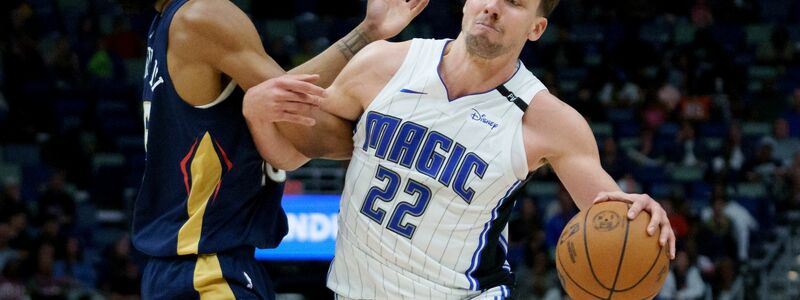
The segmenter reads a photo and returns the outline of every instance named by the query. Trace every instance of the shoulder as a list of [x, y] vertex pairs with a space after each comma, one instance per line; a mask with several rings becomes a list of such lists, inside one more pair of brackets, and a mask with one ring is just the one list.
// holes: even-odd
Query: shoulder
[[367, 73], [376, 73], [379, 75], [393, 75], [399, 68], [402, 64], [410, 48], [412, 41], [394, 42], [389, 42], [384, 40], [380, 40], [371, 43], [358, 52], [348, 64], [348, 68], [353, 69], [359, 72], [367, 71]]
[[547, 127], [553, 129], [554, 132], [571, 132], [575, 130], [592, 132], [583, 116], [572, 107], [547, 91], [543, 90], [535, 95], [528, 109], [523, 117], [523, 123], [533, 126], [542, 126], [549, 124]]
[[376, 95], [378, 90], [396, 74], [402, 64], [411, 44], [411, 41], [399, 42], [390, 42], [379, 40], [368, 45], [356, 54], [350, 61], [342, 71], [334, 83], [335, 86], [343, 87], [353, 94], [365, 99], [371, 99]]
[[245, 13], [229, 0], [194, 0], [186, 3], [177, 11], [170, 25], [170, 37], [171, 41], [190, 43], [192, 47], [203, 48], [198, 45], [234, 47], [243, 42], [250, 36], [258, 38], [255, 27]]
[[538, 141], [543, 142], [555, 148], [554, 151], [558, 153], [579, 149], [592, 145], [596, 148], [596, 143], [589, 125], [582, 115], [569, 105], [545, 90], [537, 93], [523, 117], [523, 126], [527, 132], [532, 133], [539, 137]]

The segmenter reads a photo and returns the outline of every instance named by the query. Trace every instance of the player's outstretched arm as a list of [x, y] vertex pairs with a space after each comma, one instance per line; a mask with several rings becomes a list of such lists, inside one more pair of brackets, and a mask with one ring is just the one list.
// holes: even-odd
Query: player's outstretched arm
[[[311, 84], [317, 77], [304, 78], [299, 75], [288, 75], [264, 82], [249, 90], [244, 99], [244, 114], [258, 145], [267, 145], [259, 148], [260, 153], [274, 166], [286, 170], [293, 170], [305, 163], [311, 158], [348, 159], [353, 149], [352, 138], [353, 122], [359, 118], [368, 104], [380, 91], [400, 66], [409, 46], [411, 42], [393, 43], [382, 41], [371, 44], [356, 55], [326, 91]], [[302, 102], [308, 105], [296, 106], [293, 110], [308, 110], [297, 114], [280, 116], [276, 118], [266, 118], [261, 111], [275, 109], [272, 104], [279, 101]]]
[[368, 44], [374, 41], [388, 39], [397, 35], [427, 6], [429, 0], [368, 0], [366, 15], [363, 21], [352, 31], [320, 54], [303, 64], [289, 71], [292, 74], [320, 74], [320, 79], [316, 84], [324, 87], [328, 87], [351, 58]]
[[[524, 117], [523, 124], [526, 137], [526, 151], [537, 146], [529, 143], [545, 143], [549, 145], [544, 156], [581, 210], [585, 209], [595, 203], [605, 201], [624, 201], [632, 204], [627, 216], [633, 220], [642, 210], [648, 211], [652, 217], [647, 230], [649, 234], [653, 235], [658, 225], [662, 228], [659, 240], [662, 246], [669, 245], [671, 254], [674, 258], [674, 249], [675, 237], [665, 211], [656, 200], [645, 194], [633, 194], [623, 193], [615, 182], [601, 166], [597, 145], [589, 126], [580, 114], [548, 92], [540, 92], [534, 99], [533, 104]], [[533, 158], [530, 154], [537, 151], [529, 151], [529, 163]]]

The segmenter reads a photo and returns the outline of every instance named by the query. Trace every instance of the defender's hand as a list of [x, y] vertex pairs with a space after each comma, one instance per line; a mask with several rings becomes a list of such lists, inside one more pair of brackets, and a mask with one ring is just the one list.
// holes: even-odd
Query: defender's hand
[[430, 0], [368, 0], [366, 17], [360, 25], [366, 34], [372, 41], [391, 38], [400, 33], [427, 5]]
[[670, 258], [674, 260], [675, 254], [675, 236], [666, 213], [659, 203], [646, 194], [629, 194], [621, 192], [600, 192], [593, 202], [594, 204], [607, 201], [620, 201], [632, 204], [628, 212], [628, 218], [633, 219], [643, 210], [649, 211], [651, 219], [646, 231], [650, 235], [655, 234], [656, 226], [660, 226], [661, 230], [659, 240], [661, 246], [669, 245], [670, 252]]
[[325, 97], [326, 91], [322, 88], [313, 84], [319, 79], [319, 75], [311, 75], [300, 74], [296, 75], [285, 75], [265, 81], [249, 89], [244, 96], [242, 112], [247, 120], [259, 122], [290, 122], [308, 126], [313, 126], [316, 122], [311, 116], [312, 110], [320, 106], [321, 98]]

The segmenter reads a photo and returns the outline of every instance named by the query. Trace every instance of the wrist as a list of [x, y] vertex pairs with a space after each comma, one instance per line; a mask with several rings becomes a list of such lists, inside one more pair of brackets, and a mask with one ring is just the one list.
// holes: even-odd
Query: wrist
[[337, 42], [336, 46], [342, 54], [348, 60], [352, 58], [359, 51], [374, 40], [375, 34], [374, 30], [370, 35], [364, 31], [371, 26], [363, 22], [346, 36]]
[[356, 34], [361, 34], [369, 43], [373, 42], [377, 40], [384, 39], [377, 30], [378, 26], [374, 23], [368, 22], [365, 20], [360, 23], [352, 32]]

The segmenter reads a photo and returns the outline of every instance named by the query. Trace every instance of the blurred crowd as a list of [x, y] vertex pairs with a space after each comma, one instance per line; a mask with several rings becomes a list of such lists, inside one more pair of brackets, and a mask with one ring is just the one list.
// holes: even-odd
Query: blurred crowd
[[[527, 45], [520, 58], [551, 91], [584, 115], [595, 133], [603, 165], [625, 191], [647, 193], [663, 204], [678, 237], [678, 254], [660, 299], [727, 299], [742, 291], [740, 278], [752, 267], [749, 262], [762, 253], [758, 246], [786, 211], [800, 208], [800, 1], [766, 0], [596, 1], [578, 0], [560, 2], [541, 41]], [[0, 299], [137, 299], [142, 258], [130, 244], [128, 210], [140, 182], [143, 165], [141, 106], [141, 77], [144, 72], [145, 35], [155, 12], [147, 1], [101, 0], [11, 0], [0, 3], [0, 256]], [[565, 223], [578, 211], [549, 168], [539, 170], [518, 202], [511, 224], [509, 260], [517, 274], [520, 299], [562, 299], [553, 261], [555, 243]], [[304, 62], [350, 30], [362, 17], [363, 1], [266, 1], [233, 1], [252, 17], [269, 54], [286, 69]], [[455, 37], [459, 30], [462, 1], [432, 1], [426, 11], [396, 39]], [[294, 177], [292, 192], [319, 193], [303, 185], [302, 178]]]

